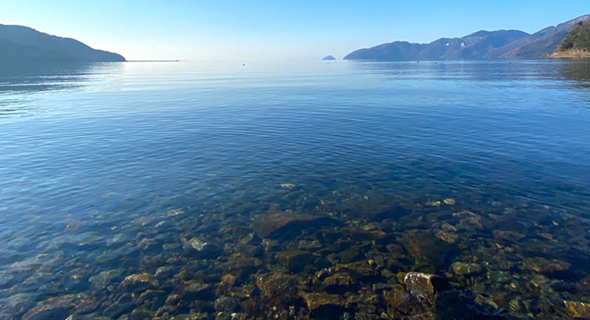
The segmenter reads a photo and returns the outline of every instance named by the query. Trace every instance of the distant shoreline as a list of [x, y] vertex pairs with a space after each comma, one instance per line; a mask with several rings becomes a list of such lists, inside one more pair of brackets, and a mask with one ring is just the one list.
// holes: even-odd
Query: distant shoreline
[[572, 50], [560, 51], [547, 56], [548, 58], [561, 59], [590, 59], [590, 52], [585, 50], [581, 50], [573, 49]]
[[125, 62], [180, 62], [180, 60], [128, 60]]

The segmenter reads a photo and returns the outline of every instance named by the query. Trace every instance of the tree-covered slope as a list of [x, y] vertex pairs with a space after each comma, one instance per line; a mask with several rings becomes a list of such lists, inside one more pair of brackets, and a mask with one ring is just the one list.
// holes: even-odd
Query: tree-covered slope
[[590, 19], [585, 21], [579, 22], [573, 25], [571, 30], [569, 34], [560, 44], [556, 51], [561, 52], [572, 50], [590, 51]]

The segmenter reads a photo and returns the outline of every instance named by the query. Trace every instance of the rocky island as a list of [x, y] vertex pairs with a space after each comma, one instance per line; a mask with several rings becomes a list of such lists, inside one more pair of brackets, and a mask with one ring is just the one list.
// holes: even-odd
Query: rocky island
[[332, 61], [337, 59], [331, 55], [329, 55], [325, 57], [321, 60], [326, 61]]
[[118, 54], [101, 50], [94, 49], [81, 42], [74, 39], [55, 36], [40, 32], [34, 29], [28, 27], [15, 25], [4, 25], [0, 24], [0, 61], [5, 64], [23, 63], [24, 62], [29, 63], [34, 62], [38, 63], [59, 62], [109, 62], [126, 61], [124, 57]]

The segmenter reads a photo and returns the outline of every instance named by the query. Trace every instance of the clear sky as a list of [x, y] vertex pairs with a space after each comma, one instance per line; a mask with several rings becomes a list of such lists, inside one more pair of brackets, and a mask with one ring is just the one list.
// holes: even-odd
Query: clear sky
[[415, 0], [411, 1], [383, 0], [350, 1], [308, 0], [254, 0], [250, 1], [234, 0], [134, 0], [0, 0], [0, 23], [26, 25], [47, 33], [75, 38], [95, 48], [118, 52], [130, 59], [232, 60], [237, 61], [292, 59], [320, 59], [329, 53], [339, 59], [354, 50], [397, 40], [416, 42], [429, 42], [441, 37], [463, 36], [479, 30], [518, 29], [529, 33], [590, 13], [590, 0]]

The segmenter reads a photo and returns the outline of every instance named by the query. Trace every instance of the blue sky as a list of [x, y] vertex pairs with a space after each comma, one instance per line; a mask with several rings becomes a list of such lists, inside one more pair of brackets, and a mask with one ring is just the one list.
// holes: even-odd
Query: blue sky
[[75, 38], [93, 47], [117, 52], [129, 59], [164, 59], [244, 61], [290, 59], [320, 59], [329, 53], [339, 58], [354, 50], [397, 40], [416, 42], [429, 42], [441, 37], [463, 36], [479, 30], [518, 29], [531, 33], [590, 12], [590, 0], [557, 1], [535, 0], [416, 0], [412, 1], [378, 0], [352, 1], [304, 0], [294, 1], [284, 0], [232, 1], [222, 0], [210, 1], [188, 0], [147, 0], [137, 1], [115, 0], [0, 0], [0, 23], [26, 25], [47, 33]]

